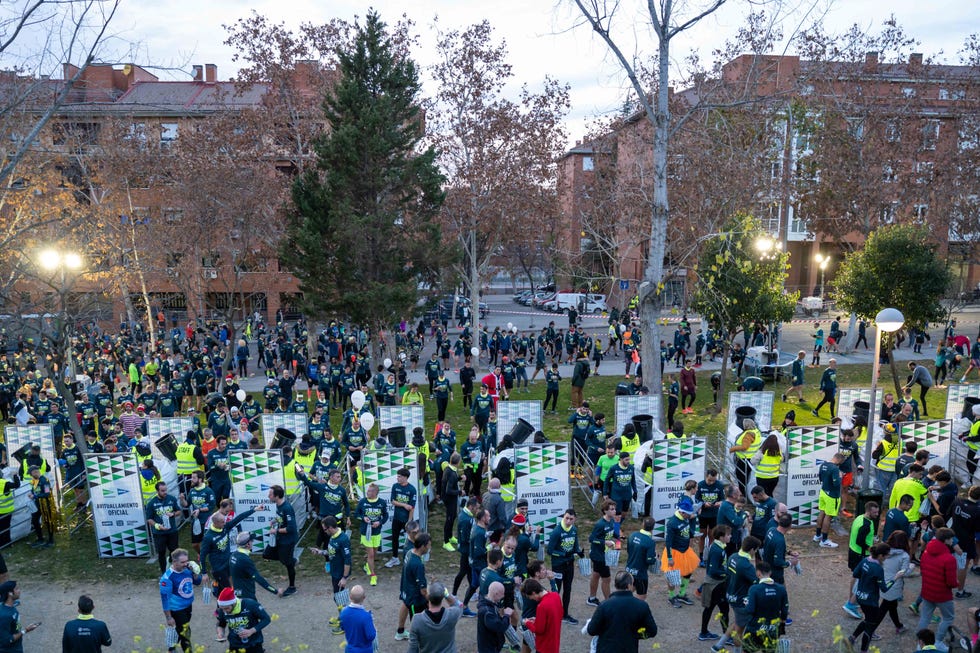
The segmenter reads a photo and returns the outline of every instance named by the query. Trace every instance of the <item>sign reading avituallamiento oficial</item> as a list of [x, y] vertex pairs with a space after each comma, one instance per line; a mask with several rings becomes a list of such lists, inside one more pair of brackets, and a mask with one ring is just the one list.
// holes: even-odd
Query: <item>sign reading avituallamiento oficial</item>
[[93, 519], [98, 545], [99, 557], [147, 557], [150, 553], [150, 543], [144, 513], [138, 463], [130, 453], [111, 454], [91, 454], [85, 456], [86, 472], [89, 484]]
[[819, 510], [818, 502], [821, 485], [819, 478], [819, 469], [823, 462], [830, 460], [839, 449], [839, 428], [835, 425], [822, 425], [811, 427], [795, 427], [787, 430], [788, 451], [789, 455], [787, 465], [787, 489], [786, 504], [800, 526], [815, 525]]
[[650, 512], [655, 521], [654, 535], [664, 537], [667, 522], [674, 513], [679, 499], [684, 493], [684, 485], [688, 480], [701, 481], [704, 476], [706, 449], [706, 441], [702, 438], [654, 440], [652, 444], [652, 480]]
[[[236, 512], [243, 512], [269, 502], [269, 489], [274, 485], [284, 486], [282, 455], [280, 450], [241, 450], [229, 452], [229, 466]], [[275, 516], [275, 511], [262, 511], [253, 514], [241, 523], [242, 530], [256, 534], [257, 537], [253, 544], [253, 551], [259, 552], [264, 549], [271, 521]]]
[[566, 509], [571, 506], [569, 476], [570, 442], [523, 445], [515, 446], [515, 488], [518, 497], [528, 500], [528, 520], [536, 526], [543, 526], [546, 533], [558, 522]]

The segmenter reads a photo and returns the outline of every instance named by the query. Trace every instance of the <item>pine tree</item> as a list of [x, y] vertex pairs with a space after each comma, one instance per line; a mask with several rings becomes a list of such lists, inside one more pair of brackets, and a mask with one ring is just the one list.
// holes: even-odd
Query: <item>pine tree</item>
[[299, 280], [306, 308], [312, 317], [343, 317], [379, 332], [412, 313], [418, 298], [418, 282], [432, 280], [439, 262], [438, 248], [440, 235], [435, 217], [443, 201], [443, 177], [435, 163], [435, 150], [419, 148], [425, 123], [419, 105], [420, 84], [415, 63], [405, 55], [404, 43], [395, 42], [378, 15], [370, 12], [363, 27], [358, 25], [351, 45], [338, 51], [339, 79], [322, 104], [329, 129], [315, 144], [317, 163], [295, 181], [292, 192], [293, 206], [281, 255]]

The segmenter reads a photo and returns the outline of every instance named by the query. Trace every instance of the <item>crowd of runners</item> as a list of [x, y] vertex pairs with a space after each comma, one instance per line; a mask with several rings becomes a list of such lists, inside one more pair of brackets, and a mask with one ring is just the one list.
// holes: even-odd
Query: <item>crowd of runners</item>
[[[741, 645], [747, 650], [771, 650], [792, 623], [784, 576], [801, 572], [800, 555], [786, 544], [795, 517], [774, 498], [785, 453], [784, 429], [795, 425], [791, 414], [773, 433], [763, 434], [750, 421], [732, 449], [733, 483], [712, 468], [698, 481], [690, 479], [660, 542], [652, 518], [645, 516], [635, 462], [639, 435], [628, 424], [620, 434], [606, 434], [603, 414], [591, 412], [580, 390], [605, 357], [623, 357], [626, 375], [637, 372], [640, 331], [628, 321], [612, 320], [598, 332], [550, 325], [534, 335], [514, 329], [471, 330], [465, 325], [452, 338], [444, 324], [397, 329], [390, 360], [372, 362], [368, 331], [334, 323], [311, 339], [302, 321], [270, 327], [253, 318], [235, 337], [222, 325], [187, 325], [150, 344], [144, 328], [123, 326], [112, 336], [92, 326], [71, 339], [75, 406], [85, 446], [75, 443], [65, 399], [55, 382], [63, 361], [48, 341], [7, 343], [0, 354], [0, 410], [11, 423], [52, 423], [58, 445], [56, 461], [45, 461], [36, 447], [17, 453], [18, 471], [0, 490], [0, 536], [9, 544], [13, 489], [28, 482], [38, 508], [32, 518], [38, 548], [52, 545], [59, 519], [45, 471], [59, 464], [77, 514], [87, 510], [82, 452], [132, 451], [140, 461], [147, 520], [161, 567], [160, 592], [169, 649], [191, 651], [190, 621], [194, 602], [215, 602], [215, 637], [234, 651], [260, 652], [270, 619], [256, 594], [257, 586], [283, 598], [295, 595], [299, 534], [292, 498], [301, 493], [318, 521], [312, 555], [322, 556], [338, 611], [329, 624], [351, 653], [391, 649], [385, 639], [404, 640], [409, 651], [452, 651], [458, 619], [477, 619], [477, 650], [560, 651], [561, 639], [580, 637], [571, 594], [576, 574], [588, 579], [587, 607], [596, 609], [582, 632], [596, 637], [597, 651], [631, 650], [658, 631], [647, 596], [664, 595], [668, 609], [702, 606], [698, 639], [719, 650]], [[867, 651], [887, 615], [902, 636], [902, 602], [915, 614], [918, 645], [942, 647], [958, 601], [972, 597], [965, 585], [971, 572], [979, 574], [975, 539], [980, 530], [980, 486], [959, 490], [949, 470], [928, 464], [930, 454], [901, 439], [901, 422], [927, 416], [925, 393], [934, 382], [924, 366], [912, 363], [904, 397], [885, 395], [872, 465], [884, 500], [853, 508], [854, 478], [864, 467], [857, 444], [867, 425], [852, 420], [841, 425], [840, 453], [820, 466], [820, 513], [812, 544], [835, 549], [831, 525], [853, 516], [847, 562], [855, 580], [842, 609], [860, 622], [850, 639], [857, 650]], [[599, 516], [588, 533], [579, 534], [576, 512], [570, 507], [550, 532], [532, 526], [509, 465], [491, 466], [499, 447], [495, 406], [543, 376], [552, 410], [557, 412], [561, 362], [575, 362], [570, 388], [572, 438], [595, 469], [594, 502]], [[284, 453], [286, 483], [268, 490], [273, 534], [242, 531], [241, 524], [253, 511], [236, 512], [228, 472], [228, 451], [263, 446], [259, 415], [271, 412], [307, 412], [308, 427]], [[389, 496], [359, 483], [357, 464], [364, 450], [392, 447], [382, 431], [372, 438], [359, 422], [378, 405], [432, 402], [439, 417], [433, 434], [416, 429], [409, 443], [423, 464], [401, 470]], [[677, 328], [673, 345], [662, 344], [661, 361], [682, 367], [679, 384], [668, 376], [664, 396], [685, 414], [693, 403], [701, 356], [729, 355], [737, 366], [742, 348], [718, 352], [719, 333], [694, 336], [686, 319]], [[180, 488], [174, 497], [156, 470], [146, 437], [146, 421], [156, 416], [196, 416], [198, 427], [184, 435], [175, 455]], [[396, 632], [379, 634], [364, 604], [381, 566], [400, 576]], [[19, 626], [16, 583], [0, 585], [0, 650], [14, 645], [33, 629]], [[433, 545], [459, 558], [453, 583], [430, 583], [426, 564]], [[281, 563], [287, 580], [279, 588], [262, 576], [250, 553], [259, 535], [267, 545], [262, 557]], [[943, 337], [943, 367], [972, 355], [949, 326]], [[835, 416], [836, 365], [832, 359], [820, 378], [821, 401]], [[787, 393], [803, 402], [806, 352], [800, 352]], [[972, 474], [980, 447], [980, 416], [965, 437]], [[66, 626], [66, 637], [108, 640], [108, 629]], [[460, 425], [445, 421], [449, 401], [466, 407], [471, 422]], [[252, 373], [268, 377], [261, 394], [242, 391], [239, 382]], [[422, 367], [428, 385], [408, 381], [430, 345], [434, 351]], [[638, 375], [616, 391], [645, 395], [649, 390]], [[923, 580], [919, 596], [905, 595], [905, 580], [919, 574]], [[182, 521], [192, 523], [190, 549], [178, 546]], [[491, 363], [491, 372], [477, 380], [472, 356]], [[683, 425], [671, 412], [669, 437], [685, 437]], [[91, 598], [79, 599], [80, 621], [91, 621]], [[426, 532], [417, 518], [421, 501], [431, 505]], [[823, 343], [818, 325], [811, 367], [819, 364]], [[773, 336], [758, 324], [746, 345]], [[968, 625], [976, 638], [977, 610], [970, 607]], [[391, 548], [382, 545], [381, 530], [393, 530]], [[912, 648], [896, 638], [893, 650]], [[930, 631], [937, 610], [938, 630]]]

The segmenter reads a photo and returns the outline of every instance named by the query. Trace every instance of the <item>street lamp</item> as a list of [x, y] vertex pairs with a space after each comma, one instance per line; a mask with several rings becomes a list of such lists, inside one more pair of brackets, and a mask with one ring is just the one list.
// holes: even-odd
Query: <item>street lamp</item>
[[[58, 287], [59, 305], [59, 310], [63, 324], [60, 335], [65, 345], [62, 352], [64, 368], [60, 371], [63, 378], [71, 372], [71, 356], [68, 345], [68, 340], [71, 321], [70, 319], [66, 297], [68, 286], [67, 276], [69, 272], [76, 272], [83, 267], [83, 259], [79, 253], [72, 251], [62, 251], [52, 248], [41, 251], [38, 255], [38, 261], [41, 267], [46, 270], [60, 273], [60, 283]], [[68, 377], [65, 381], [65, 386], [69, 385], [72, 378]]]
[[864, 457], [865, 467], [863, 481], [864, 490], [870, 489], [870, 476], [872, 448], [877, 402], [876, 397], [878, 373], [879, 375], [881, 341], [883, 333], [893, 333], [901, 329], [904, 324], [904, 316], [900, 311], [894, 308], [885, 308], [878, 313], [875, 318], [875, 325], [877, 329], [875, 336], [876, 345], [873, 362], [873, 369], [871, 385], [871, 398], [868, 416], [868, 422], [865, 437], [865, 450]]
[[825, 292], [825, 272], [831, 259], [830, 255], [824, 255], [819, 252], [814, 256], [820, 270], [821, 275], [820, 288], [820, 298], [823, 299]]

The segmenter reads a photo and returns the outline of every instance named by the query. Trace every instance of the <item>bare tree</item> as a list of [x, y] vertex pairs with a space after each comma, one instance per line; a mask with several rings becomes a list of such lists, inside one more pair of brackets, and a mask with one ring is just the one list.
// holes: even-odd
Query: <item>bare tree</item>
[[495, 41], [489, 22], [484, 21], [460, 31], [441, 32], [438, 40], [439, 62], [432, 71], [439, 88], [427, 121], [448, 179], [446, 200], [442, 208], [443, 233], [462, 249], [460, 276], [466, 281], [474, 314], [478, 315], [479, 292], [494, 257], [536, 233], [539, 226], [555, 216], [555, 163], [563, 145], [562, 121], [569, 104], [568, 87], [548, 78], [541, 93], [534, 93], [524, 86], [517, 101], [506, 100], [502, 91], [512, 76], [505, 44]]
[[[0, 186], [4, 186], [49, 121], [68, 100], [72, 90], [103, 46], [120, 0], [17, 0], [0, 5], [0, 54], [11, 68], [0, 75], [0, 142], [7, 143], [0, 160]], [[76, 65], [64, 69], [71, 72], [62, 80], [51, 80], [51, 74], [70, 62]]]

